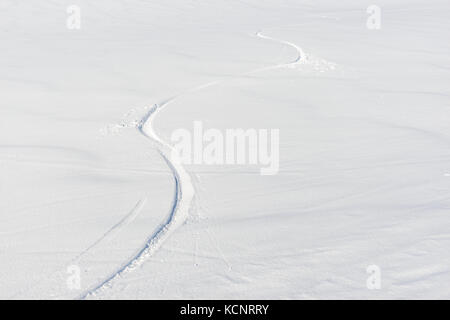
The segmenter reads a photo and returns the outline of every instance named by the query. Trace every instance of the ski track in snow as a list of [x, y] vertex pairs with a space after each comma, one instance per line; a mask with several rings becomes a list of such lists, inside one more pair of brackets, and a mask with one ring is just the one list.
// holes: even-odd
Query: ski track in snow
[[[77, 298], [80, 299], [85, 299], [113, 286], [114, 281], [142, 264], [159, 249], [163, 242], [179, 227], [185, 222], [189, 215], [190, 207], [195, 195], [195, 189], [190, 176], [184, 167], [181, 160], [177, 155], [175, 148], [169, 143], [161, 139], [155, 131], [153, 126], [153, 122], [157, 114], [165, 107], [179, 98], [191, 93], [216, 85], [223, 83], [228, 80], [215, 80], [181, 92], [152, 106], [139, 123], [137, 127], [141, 134], [148, 138], [157, 144], [158, 150], [172, 172], [175, 184], [175, 189], [173, 203], [168, 217], [164, 223], [151, 235], [140, 249], [114, 272], [104, 280], [89, 289]], [[278, 68], [304, 63], [303, 58], [307, 57], [301, 48], [295, 44], [287, 41], [274, 38], [265, 35], [260, 30], [254, 35], [259, 38], [272, 41], [294, 48], [297, 52], [296, 58], [290, 62], [264, 67], [249, 71], [236, 75], [238, 77]]]
[[[69, 265], [75, 263], [80, 259], [87, 254], [91, 252], [91, 250], [103, 242], [107, 242], [114, 238], [121, 230], [133, 221], [139, 215], [146, 203], [147, 198], [141, 198], [136, 204], [132, 210], [127, 214], [119, 221], [109, 229], [99, 238], [81, 252], [64, 265]], [[44, 277], [39, 280], [30, 286], [13, 294], [9, 299], [16, 299], [19, 295], [29, 291], [35, 288], [44, 281], [49, 278], [53, 277], [61, 272], [58, 268], [49, 276]]]
[[106, 232], [99, 238], [72, 260], [72, 262], [77, 260], [87, 253], [93, 248], [103, 241], [108, 241], [114, 237], [120, 230], [132, 222], [139, 214], [142, 210], [146, 203], [147, 198], [142, 198], [144, 199], [139, 200], [133, 209], [117, 223]]

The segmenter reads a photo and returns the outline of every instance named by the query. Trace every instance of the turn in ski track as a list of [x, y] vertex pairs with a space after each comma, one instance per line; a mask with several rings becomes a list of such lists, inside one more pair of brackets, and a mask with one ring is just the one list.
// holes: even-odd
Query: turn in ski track
[[[142, 247], [129, 259], [124, 263], [114, 272], [102, 281], [91, 288], [81, 295], [78, 299], [85, 299], [98, 293], [107, 288], [112, 287], [114, 281], [142, 264], [152, 255], [173, 232], [185, 222], [188, 216], [192, 201], [195, 195], [195, 189], [191, 179], [190, 175], [184, 167], [174, 147], [160, 138], [153, 128], [153, 122], [158, 112], [171, 103], [187, 94], [192, 93], [224, 82], [228, 80], [216, 80], [192, 88], [179, 93], [152, 106], [145, 116], [141, 120], [137, 128], [143, 135], [157, 144], [158, 150], [170, 169], [173, 175], [175, 185], [175, 189], [173, 203], [167, 219], [146, 241]], [[306, 56], [301, 48], [293, 43], [263, 35], [260, 30], [254, 35], [259, 38], [272, 41], [292, 47], [297, 51], [297, 55], [295, 59], [289, 62], [266, 67], [259, 68], [236, 75], [237, 77], [251, 74], [263, 71], [289, 66], [301, 63]]]

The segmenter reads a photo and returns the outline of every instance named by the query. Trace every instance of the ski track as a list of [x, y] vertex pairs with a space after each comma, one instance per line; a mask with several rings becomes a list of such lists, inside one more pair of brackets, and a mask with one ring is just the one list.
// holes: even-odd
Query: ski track
[[[192, 88], [181, 92], [158, 103], [153, 105], [147, 113], [141, 120], [137, 127], [141, 134], [148, 138], [157, 144], [158, 150], [172, 172], [175, 184], [175, 190], [173, 202], [169, 215], [165, 222], [151, 235], [140, 249], [114, 272], [106, 278], [80, 295], [77, 299], [85, 299], [91, 296], [95, 296], [100, 292], [113, 286], [114, 281], [141, 265], [158, 250], [164, 241], [178, 228], [185, 222], [189, 215], [189, 210], [195, 195], [195, 189], [190, 175], [184, 167], [181, 160], [178, 156], [175, 148], [169, 143], [161, 139], [155, 131], [153, 126], [153, 122], [157, 114], [165, 107], [185, 95], [208, 88], [209, 87], [223, 83], [228, 80], [216, 80]], [[259, 38], [279, 43], [293, 48], [297, 51], [297, 55], [295, 59], [289, 62], [260, 68], [238, 74], [236, 77], [252, 74], [268, 70], [280, 68], [297, 64], [304, 63], [303, 58], [306, 56], [301, 48], [293, 43], [263, 35], [261, 31], [257, 31], [254, 35]]]
[[[117, 235], [122, 229], [133, 221], [139, 214], [141, 212], [147, 201], [147, 198], [141, 198], [136, 204], [132, 210], [127, 214], [119, 221], [109, 229], [99, 238], [81, 252], [64, 265], [69, 265], [75, 263], [85, 255], [87, 254], [100, 243], [109, 241]], [[35, 283], [24, 289], [20, 290], [11, 296], [9, 299], [15, 299], [21, 294], [28, 292], [36, 287], [40, 284], [46, 279], [53, 277], [62, 271], [56, 270], [48, 276], [39, 280]]]
[[142, 210], [146, 203], [147, 198], [142, 198], [144, 199], [139, 200], [133, 209], [125, 216], [98, 239], [89, 246], [73, 259], [72, 262], [77, 260], [87, 253], [93, 248], [103, 241], [109, 241], [124, 227], [131, 223], [139, 214]]

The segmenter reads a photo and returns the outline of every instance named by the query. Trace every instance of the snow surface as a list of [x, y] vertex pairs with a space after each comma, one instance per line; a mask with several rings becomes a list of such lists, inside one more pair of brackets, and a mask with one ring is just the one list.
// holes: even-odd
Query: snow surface
[[[450, 298], [450, 51], [449, 0], [344, 1], [320, 0], [231, 0], [227, 1], [161, 0], [74, 0], [0, 0], [0, 299], [225, 299], [428, 298]], [[198, 119], [210, 128], [280, 128], [280, 172], [271, 176], [259, 175], [259, 168], [250, 165], [228, 166], [185, 165], [170, 157], [172, 131], [190, 127]], [[373, 3], [381, 8], [381, 30], [368, 30], [366, 9]], [[68, 5], [81, 7], [81, 30], [69, 30], [66, 26]], [[381, 272], [381, 289], [369, 291], [367, 266], [377, 265]], [[78, 290], [67, 286], [70, 265], [81, 269], [81, 286]]]

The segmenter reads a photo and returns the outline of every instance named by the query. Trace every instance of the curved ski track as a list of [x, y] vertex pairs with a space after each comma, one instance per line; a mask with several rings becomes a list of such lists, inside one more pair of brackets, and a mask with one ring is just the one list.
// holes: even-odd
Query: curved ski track
[[[159, 111], [182, 96], [225, 82], [226, 80], [216, 80], [192, 88], [179, 93], [157, 104], [153, 105], [140, 122], [138, 129], [144, 136], [155, 142], [158, 146], [158, 150], [172, 172], [175, 184], [175, 190], [173, 203], [168, 217], [164, 223], [151, 235], [140, 249], [114, 272], [105, 279], [81, 295], [78, 299], [85, 299], [96, 294], [104, 289], [112, 287], [114, 281], [123, 275], [139, 266], [149, 258], [175, 230], [185, 222], [189, 214], [190, 206], [195, 194], [195, 189], [189, 174], [178, 157], [174, 147], [160, 138], [153, 128], [153, 122]], [[292, 47], [297, 51], [297, 57], [290, 62], [259, 68], [236, 75], [236, 77], [247, 75], [259, 72], [293, 65], [303, 63], [303, 59], [305, 55], [302, 49], [293, 43], [263, 35], [259, 30], [254, 36]]]

